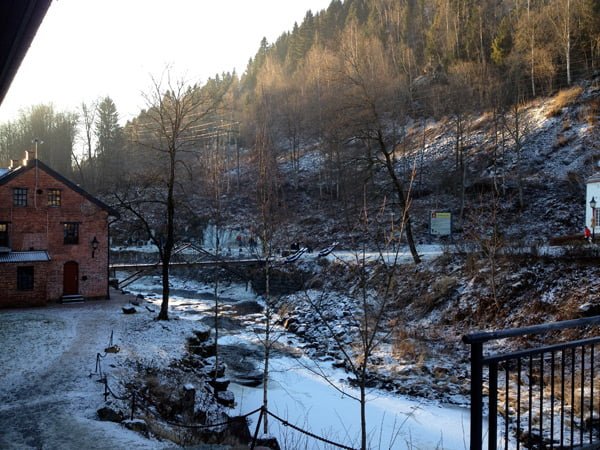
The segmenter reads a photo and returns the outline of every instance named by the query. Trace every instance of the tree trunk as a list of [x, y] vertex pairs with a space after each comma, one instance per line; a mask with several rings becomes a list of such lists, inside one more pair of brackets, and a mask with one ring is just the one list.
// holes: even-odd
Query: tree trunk
[[360, 383], [360, 400], [361, 422], [361, 450], [367, 450], [367, 431], [366, 408], [366, 371], [363, 367], [362, 371]]
[[[264, 367], [263, 376], [263, 410], [264, 412], [268, 411], [268, 391], [270, 351], [270, 317], [271, 313], [270, 300], [270, 280], [269, 261], [270, 251], [267, 255], [265, 270], [265, 283], [266, 313], [265, 342]], [[264, 414], [263, 430], [264, 434], [268, 434], [268, 414]]]
[[175, 174], [175, 165], [176, 161], [175, 154], [174, 143], [172, 149], [169, 153], [169, 171], [167, 201], [167, 221], [166, 238], [163, 251], [162, 272], [162, 279], [163, 285], [162, 294], [162, 300], [160, 312], [157, 318], [159, 320], [168, 320], [168, 309], [170, 289], [169, 282], [169, 266], [172, 252], [174, 245], [174, 226], [175, 204], [174, 194]]
[[378, 130], [378, 141], [381, 151], [385, 158], [385, 162], [386, 168], [396, 191], [400, 207], [400, 216], [402, 219], [408, 245], [415, 264], [419, 264], [421, 260], [415, 245], [412, 231], [411, 222], [404, 191], [402, 183], [398, 178], [395, 172], [393, 161], [391, 157], [391, 153], [388, 151], [382, 135], [381, 130]]

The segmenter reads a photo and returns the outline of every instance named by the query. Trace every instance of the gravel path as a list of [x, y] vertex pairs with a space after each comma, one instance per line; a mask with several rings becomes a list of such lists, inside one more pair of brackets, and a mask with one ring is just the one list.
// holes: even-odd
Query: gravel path
[[[120, 308], [132, 299], [117, 292], [112, 292], [110, 301], [99, 301], [65, 305], [55, 305], [38, 309], [16, 309], [0, 311], [0, 430], [0, 449], [78, 449], [165, 448], [166, 444], [148, 440], [118, 424], [97, 421], [95, 412], [103, 403], [103, 388], [94, 372], [97, 352], [102, 352], [108, 345], [111, 331], [120, 336], [128, 336], [129, 326], [147, 321], [148, 317], [131, 319], [122, 314]], [[107, 357], [105, 364], [110, 364]]]

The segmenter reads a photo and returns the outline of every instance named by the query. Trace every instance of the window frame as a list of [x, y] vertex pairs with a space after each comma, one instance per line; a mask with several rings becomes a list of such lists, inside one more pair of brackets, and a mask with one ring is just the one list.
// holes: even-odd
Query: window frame
[[79, 245], [79, 228], [80, 222], [63, 222], [63, 245]]
[[13, 190], [13, 206], [18, 207], [28, 207], [28, 187], [14, 187]]
[[34, 266], [18, 266], [17, 269], [17, 290], [22, 291], [30, 291], [34, 290], [35, 282], [35, 273]]
[[50, 207], [61, 207], [62, 203], [62, 190], [60, 189], [54, 188], [50, 188], [47, 192], [47, 206]]
[[0, 222], [0, 247], [5, 247], [9, 248], [10, 246], [10, 241], [9, 226], [10, 222]]

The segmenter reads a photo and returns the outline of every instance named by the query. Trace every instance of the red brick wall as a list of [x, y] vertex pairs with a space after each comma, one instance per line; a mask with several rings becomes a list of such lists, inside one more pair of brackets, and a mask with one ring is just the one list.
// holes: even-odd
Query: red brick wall
[[[47, 273], [50, 262], [37, 262], [39, 263], [5, 264], [0, 264], [0, 307], [42, 306], [47, 303]], [[34, 290], [17, 290], [17, 268], [21, 266], [34, 266]]]
[[[60, 299], [63, 294], [63, 267], [66, 262], [73, 261], [79, 265], [79, 293], [87, 298], [105, 298], [108, 291], [108, 213], [97, 205], [49, 174], [43, 169], [33, 167], [13, 179], [0, 186], [0, 222], [10, 222], [9, 231], [12, 251], [47, 250], [52, 260], [48, 263], [47, 278], [48, 284], [46, 292], [47, 298], [51, 301]], [[64, 245], [63, 222], [79, 222], [79, 244]], [[13, 188], [24, 187], [28, 188], [28, 203], [26, 207], [13, 206]], [[61, 207], [48, 206], [48, 189], [61, 189]], [[95, 236], [99, 243], [93, 259], [91, 242]]]

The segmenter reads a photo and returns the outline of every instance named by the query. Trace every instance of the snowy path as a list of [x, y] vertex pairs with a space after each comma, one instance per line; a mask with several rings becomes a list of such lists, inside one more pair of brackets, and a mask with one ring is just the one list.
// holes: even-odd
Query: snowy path
[[4, 344], [0, 350], [0, 449], [54, 449], [161, 448], [165, 445], [149, 441], [117, 424], [97, 421], [95, 410], [102, 404], [102, 386], [97, 382], [98, 376], [90, 376], [95, 368], [95, 355], [107, 346], [111, 330], [118, 334], [128, 323], [123, 321], [123, 315], [119, 313], [119, 307], [125, 300], [121, 295], [110, 301], [90, 302], [82, 304], [52, 306], [44, 309], [11, 310], [0, 313], [0, 339]]

